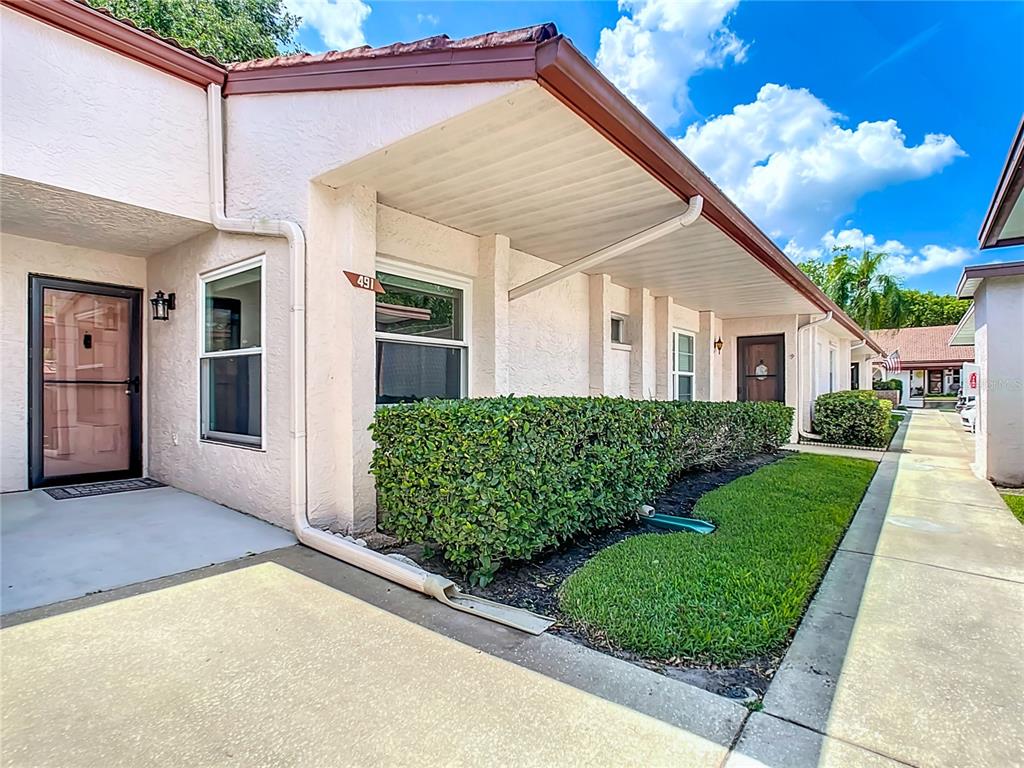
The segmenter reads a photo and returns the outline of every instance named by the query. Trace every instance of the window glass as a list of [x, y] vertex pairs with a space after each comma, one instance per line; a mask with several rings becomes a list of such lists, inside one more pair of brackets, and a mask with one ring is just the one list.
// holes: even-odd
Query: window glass
[[463, 364], [465, 348], [383, 341], [377, 340], [377, 404], [414, 402], [428, 398], [458, 399], [463, 394]]
[[455, 288], [378, 271], [377, 276], [386, 293], [376, 295], [375, 328], [377, 332], [441, 339], [463, 340], [463, 291]]
[[261, 429], [261, 354], [247, 355], [206, 358], [202, 360], [203, 412], [204, 438], [260, 444]]
[[692, 384], [693, 386], [693, 377], [690, 375], [676, 375], [676, 399], [683, 401], [691, 401], [693, 398]]
[[250, 269], [210, 281], [205, 284], [205, 352], [215, 352], [261, 347], [261, 266]]
[[611, 341], [614, 343], [625, 343], [625, 322], [624, 318], [612, 316], [611, 321]]
[[687, 334], [675, 333], [676, 347], [676, 371], [681, 372], [688, 372], [692, 373], [694, 369], [694, 361], [693, 338]]

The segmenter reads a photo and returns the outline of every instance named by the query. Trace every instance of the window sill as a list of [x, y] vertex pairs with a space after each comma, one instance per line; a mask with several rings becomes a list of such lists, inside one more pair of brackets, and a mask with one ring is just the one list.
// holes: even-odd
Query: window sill
[[611, 342], [611, 347], [613, 350], [626, 351], [631, 351], [633, 345], [616, 342]]
[[200, 444], [215, 445], [246, 450], [254, 452], [265, 453], [268, 452], [264, 446], [234, 442], [223, 440], [219, 440], [201, 437], [199, 440]]

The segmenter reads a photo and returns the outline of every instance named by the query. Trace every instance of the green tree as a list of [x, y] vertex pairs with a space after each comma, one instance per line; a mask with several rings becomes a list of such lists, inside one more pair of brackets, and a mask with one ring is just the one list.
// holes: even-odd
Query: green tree
[[905, 325], [911, 327], [949, 325], [958, 324], [971, 303], [967, 300], [961, 300], [951, 295], [943, 295], [910, 289], [903, 289], [903, 297], [906, 310], [906, 318]]
[[856, 258], [849, 247], [833, 249], [831, 261], [806, 261], [798, 265], [829, 297], [866, 330], [888, 327], [899, 327], [904, 324], [905, 308], [900, 281], [882, 269], [883, 264], [888, 256], [886, 252], [865, 250]]
[[241, 61], [300, 51], [295, 38], [302, 19], [287, 12], [283, 0], [88, 0], [93, 6], [107, 8], [116, 16], [129, 19], [142, 28], [147, 28], [224, 62]]

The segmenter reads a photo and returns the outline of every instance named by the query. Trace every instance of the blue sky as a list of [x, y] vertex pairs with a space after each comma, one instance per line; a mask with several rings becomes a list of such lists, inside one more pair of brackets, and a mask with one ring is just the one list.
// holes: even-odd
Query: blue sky
[[299, 40], [310, 51], [389, 43], [444, 33], [452, 38], [552, 21], [710, 175], [793, 258], [826, 257], [833, 245], [881, 247], [892, 254], [888, 267], [912, 288], [952, 292], [964, 264], [1024, 259], [1024, 247], [978, 254], [977, 234], [1024, 104], [1020, 40], [1024, 38], [1024, 3], [742, 2], [719, 0], [699, 4], [662, 0], [623, 2], [382, 2], [371, 0], [285, 0], [305, 20]]

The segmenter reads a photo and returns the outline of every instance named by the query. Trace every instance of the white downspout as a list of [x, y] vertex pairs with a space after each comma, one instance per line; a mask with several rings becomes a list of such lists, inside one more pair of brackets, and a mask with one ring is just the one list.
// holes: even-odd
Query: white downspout
[[[805, 411], [802, 394], [802, 376], [798, 376], [798, 406], [797, 423], [799, 436], [812, 440], [822, 440], [821, 435], [805, 430], [803, 426], [803, 415]], [[833, 311], [829, 310], [826, 315], [818, 320], [807, 323], [798, 329], [798, 337], [800, 332], [825, 324], [833, 318]], [[811, 383], [812, 387], [816, 371], [815, 346], [812, 340], [809, 351]]]
[[210, 84], [207, 89], [209, 136], [210, 213], [212, 226], [223, 232], [285, 238], [288, 246], [290, 279], [291, 413], [290, 417], [291, 467], [290, 500], [293, 531], [298, 540], [306, 546], [401, 585], [433, 597], [451, 607], [534, 634], [541, 634], [554, 620], [530, 612], [461, 593], [457, 585], [443, 577], [369, 549], [343, 537], [318, 529], [309, 523], [307, 510], [306, 369], [305, 279], [306, 247], [304, 234], [298, 223], [277, 219], [247, 219], [226, 217], [224, 182], [223, 106], [220, 85]]

